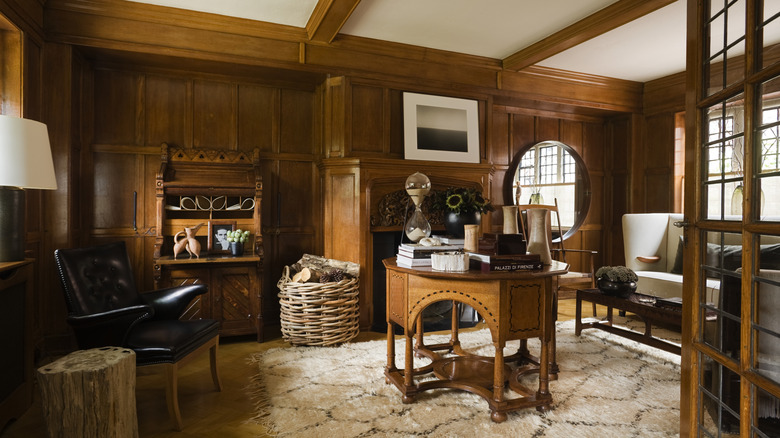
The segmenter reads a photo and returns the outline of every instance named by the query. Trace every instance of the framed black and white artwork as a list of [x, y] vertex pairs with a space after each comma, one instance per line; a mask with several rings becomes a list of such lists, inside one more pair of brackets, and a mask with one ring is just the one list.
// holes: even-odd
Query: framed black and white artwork
[[476, 100], [403, 92], [403, 99], [405, 159], [473, 163], [479, 163], [479, 139], [478, 106]]
[[212, 254], [230, 254], [230, 243], [227, 239], [227, 231], [236, 231], [236, 221], [220, 220], [212, 220], [208, 222], [209, 229], [208, 242], [208, 252]]

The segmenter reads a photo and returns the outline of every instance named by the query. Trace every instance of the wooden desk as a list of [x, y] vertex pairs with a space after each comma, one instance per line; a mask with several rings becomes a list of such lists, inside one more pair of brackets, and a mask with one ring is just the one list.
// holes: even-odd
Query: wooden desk
[[[540, 271], [526, 271], [482, 273], [475, 270], [459, 273], [433, 271], [430, 267], [409, 269], [397, 266], [394, 257], [382, 260], [387, 270], [387, 365], [385, 371], [386, 380], [393, 383], [401, 392], [403, 403], [413, 403], [417, 393], [435, 388], [451, 388], [465, 390], [483, 397], [490, 407], [492, 421], [505, 422], [508, 411], [534, 406], [541, 411], [551, 408], [552, 397], [548, 390], [550, 353], [554, 346], [554, 285], [556, 277], [567, 272], [568, 264], [556, 262]], [[470, 305], [483, 317], [490, 331], [495, 348], [494, 358], [471, 355], [462, 350], [458, 339], [457, 306], [453, 306], [452, 336], [449, 343], [427, 346], [423, 343], [422, 312], [425, 307], [442, 300], [449, 300]], [[517, 353], [504, 357], [503, 349], [509, 340], [524, 340], [538, 337], [541, 342], [539, 359], [530, 356], [523, 341]], [[404, 368], [399, 370], [395, 364], [394, 323], [403, 327], [406, 340]], [[534, 392], [521, 384], [519, 379], [530, 372], [539, 372], [538, 390]], [[413, 362], [415, 352], [432, 360], [430, 365], [415, 370]], [[431, 374], [437, 379], [416, 383], [413, 377]], [[504, 390], [506, 383], [518, 398], [505, 398]], [[416, 342], [413, 350], [412, 339], [416, 327]], [[510, 367], [508, 363], [517, 363], [516, 367]]]

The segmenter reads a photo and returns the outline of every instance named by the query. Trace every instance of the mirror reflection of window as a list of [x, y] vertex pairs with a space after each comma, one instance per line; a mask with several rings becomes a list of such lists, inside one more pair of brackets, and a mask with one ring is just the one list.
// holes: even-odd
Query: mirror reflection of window
[[[575, 202], [576, 184], [576, 163], [574, 158], [560, 143], [550, 141], [540, 143], [528, 149], [522, 156], [514, 178], [513, 191], [513, 198], [518, 200], [520, 204], [532, 203], [545, 204], [553, 204], [557, 198], [561, 220], [561, 225], [564, 231], [572, 227], [576, 220]], [[518, 195], [518, 186], [520, 190]]]

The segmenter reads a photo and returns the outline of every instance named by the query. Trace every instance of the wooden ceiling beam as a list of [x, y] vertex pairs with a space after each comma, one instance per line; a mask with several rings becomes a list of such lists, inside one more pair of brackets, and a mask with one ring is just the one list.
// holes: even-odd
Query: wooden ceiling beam
[[600, 35], [619, 27], [663, 7], [675, 2], [677, 0], [620, 0], [611, 5], [569, 26], [564, 29], [529, 46], [503, 59], [502, 63], [504, 69], [518, 71]]
[[333, 41], [354, 10], [360, 2], [360, 0], [319, 0], [306, 26], [306, 30], [310, 41], [329, 43]]

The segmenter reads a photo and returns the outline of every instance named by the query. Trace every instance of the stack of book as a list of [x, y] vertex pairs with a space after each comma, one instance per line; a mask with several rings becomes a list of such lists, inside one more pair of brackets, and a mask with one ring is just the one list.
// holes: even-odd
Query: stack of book
[[461, 247], [454, 245], [425, 246], [418, 244], [409, 244], [403, 243], [399, 245], [396, 262], [398, 266], [407, 267], [431, 266], [431, 254], [439, 252], [454, 251], [459, 251]]
[[542, 269], [543, 265], [538, 254], [489, 254], [477, 252], [469, 252], [470, 268], [475, 269], [479, 269], [483, 272], [530, 270], [537, 270]]

